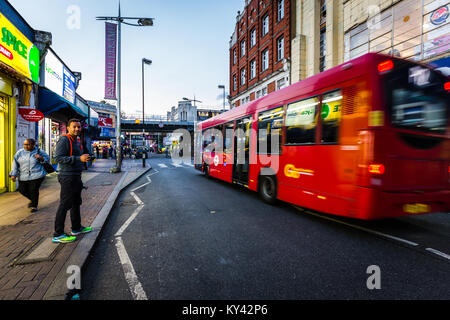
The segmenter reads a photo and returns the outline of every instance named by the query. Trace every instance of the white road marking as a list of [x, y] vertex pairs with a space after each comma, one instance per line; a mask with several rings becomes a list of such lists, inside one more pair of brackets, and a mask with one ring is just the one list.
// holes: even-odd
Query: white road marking
[[[380, 232], [362, 227], [352, 224], [341, 221], [330, 217], [326, 217], [318, 214], [316, 214], [310, 211], [304, 210], [307, 213], [318, 217], [332, 221], [348, 226], [367, 232], [393, 240], [404, 243], [405, 244], [413, 246], [417, 246], [420, 245], [416, 243], [408, 240], [397, 237]], [[296, 206], [293, 206], [296, 208], [301, 211], [303, 211], [303, 210]]]
[[450, 255], [447, 254], [432, 248], [427, 248], [424, 250], [431, 252], [444, 258], [448, 260], [450, 260]]
[[119, 230], [115, 235], [115, 237], [121, 237], [126, 228], [127, 228], [136, 217], [142, 209], [143, 209], [144, 205], [141, 205], [137, 208], [136, 208], [132, 215], [129, 218], [122, 226]]
[[148, 300], [147, 296], [141, 284], [138, 279], [137, 275], [135, 271], [132, 263], [127, 253], [126, 249], [122, 240], [122, 235], [130, 224], [131, 224], [140, 212], [145, 206], [144, 202], [133, 192], [151, 183], [152, 182], [150, 176], [159, 172], [156, 171], [146, 176], [148, 182], [141, 185], [137, 187], [130, 191], [130, 196], [131, 194], [139, 205], [132, 214], [127, 220], [121, 227], [115, 235], [116, 239], [116, 246], [120, 261], [124, 272], [125, 278], [127, 282], [134, 300]]
[[132, 191], [129, 193], [134, 197], [136, 201], [139, 205], [143, 205], [144, 204], [140, 198]]
[[164, 164], [161, 163], [157, 165], [162, 168], [166, 168], [168, 167]]
[[128, 284], [132, 295], [134, 300], [148, 300], [145, 292], [140, 282], [139, 281], [136, 273], [129, 257], [126, 250], [121, 237], [116, 237], [116, 246], [117, 250], [122, 266], [124, 272], [125, 278]]
[[173, 163], [172, 164], [172, 165], [178, 168], [180, 168], [184, 166], [179, 164]]

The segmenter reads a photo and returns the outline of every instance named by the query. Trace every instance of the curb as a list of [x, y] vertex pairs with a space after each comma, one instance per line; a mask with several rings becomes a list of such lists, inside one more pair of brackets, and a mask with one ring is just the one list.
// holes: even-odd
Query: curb
[[67, 288], [67, 280], [70, 274], [66, 272], [67, 268], [72, 265], [77, 266], [82, 269], [87, 260], [89, 255], [92, 250], [113, 207], [117, 199], [121, 192], [152, 169], [151, 165], [150, 167], [122, 186], [123, 183], [130, 172], [126, 172], [121, 179], [96, 217], [91, 225], [93, 231], [83, 236], [70, 256], [58, 273], [55, 279], [51, 284], [41, 300], [66, 300], [72, 291]]

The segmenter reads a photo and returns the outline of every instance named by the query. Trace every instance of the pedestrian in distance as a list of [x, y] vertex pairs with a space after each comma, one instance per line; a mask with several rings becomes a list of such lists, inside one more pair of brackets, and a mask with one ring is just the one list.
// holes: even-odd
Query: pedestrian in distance
[[28, 207], [31, 208], [31, 212], [38, 212], [39, 192], [40, 187], [47, 173], [42, 164], [44, 162], [49, 160], [48, 154], [36, 147], [36, 141], [30, 138], [25, 140], [23, 146], [24, 148], [19, 150], [14, 156], [12, 167], [12, 171], [10, 172], [10, 176], [13, 182], [16, 182], [18, 177], [19, 183], [18, 191], [25, 197], [30, 200]]
[[[61, 136], [56, 144], [55, 159], [58, 164], [58, 180], [61, 186], [59, 206], [56, 213], [55, 224], [55, 229], [52, 241], [56, 243], [67, 243], [75, 241], [77, 235], [92, 231], [92, 227], [83, 227], [81, 224], [81, 216], [80, 207], [82, 203], [81, 193], [84, 187], [81, 178], [82, 171], [85, 163], [91, 160], [91, 156], [87, 153], [83, 153], [83, 147], [78, 137], [81, 133], [81, 124], [79, 119], [70, 119], [67, 125], [67, 128], [69, 133]], [[64, 230], [66, 216], [69, 209], [72, 227], [72, 231], [68, 236]]]

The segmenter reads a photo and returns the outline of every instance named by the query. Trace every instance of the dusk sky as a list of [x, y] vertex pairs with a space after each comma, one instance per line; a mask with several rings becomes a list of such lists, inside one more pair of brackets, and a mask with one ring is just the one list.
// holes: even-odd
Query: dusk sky
[[[141, 61], [144, 57], [153, 61], [153, 65], [145, 67], [146, 94], [145, 113], [165, 115], [168, 110], [184, 97], [196, 99], [202, 101], [198, 106], [208, 108], [222, 108], [222, 89], [216, 88], [220, 84], [225, 84], [227, 95], [229, 90], [229, 41], [235, 27], [237, 10], [243, 11], [244, 0], [192, 0], [121, 0], [122, 16], [129, 17], [146, 17], [155, 18], [153, 27], [137, 27], [122, 25], [122, 110], [128, 113], [142, 113]], [[96, 16], [118, 16], [118, 0], [8, 0], [34, 29], [51, 32], [53, 37], [52, 47], [72, 71], [82, 72], [82, 80], [77, 91], [84, 99], [99, 101], [104, 98], [105, 22], [96, 20]], [[78, 11], [80, 15], [79, 24], [76, 19]]]

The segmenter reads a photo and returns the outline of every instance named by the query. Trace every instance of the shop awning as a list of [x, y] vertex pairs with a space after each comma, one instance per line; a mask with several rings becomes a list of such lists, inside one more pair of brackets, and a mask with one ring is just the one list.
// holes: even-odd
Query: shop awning
[[[78, 117], [87, 118], [88, 114], [77, 106], [75, 104], [71, 103], [52, 91], [44, 87], [39, 87], [39, 104], [38, 109], [46, 116], [59, 111], [60, 113], [67, 111], [67, 115], [70, 119], [70, 117], [74, 116], [74, 112]], [[69, 110], [62, 110], [67, 109]]]

